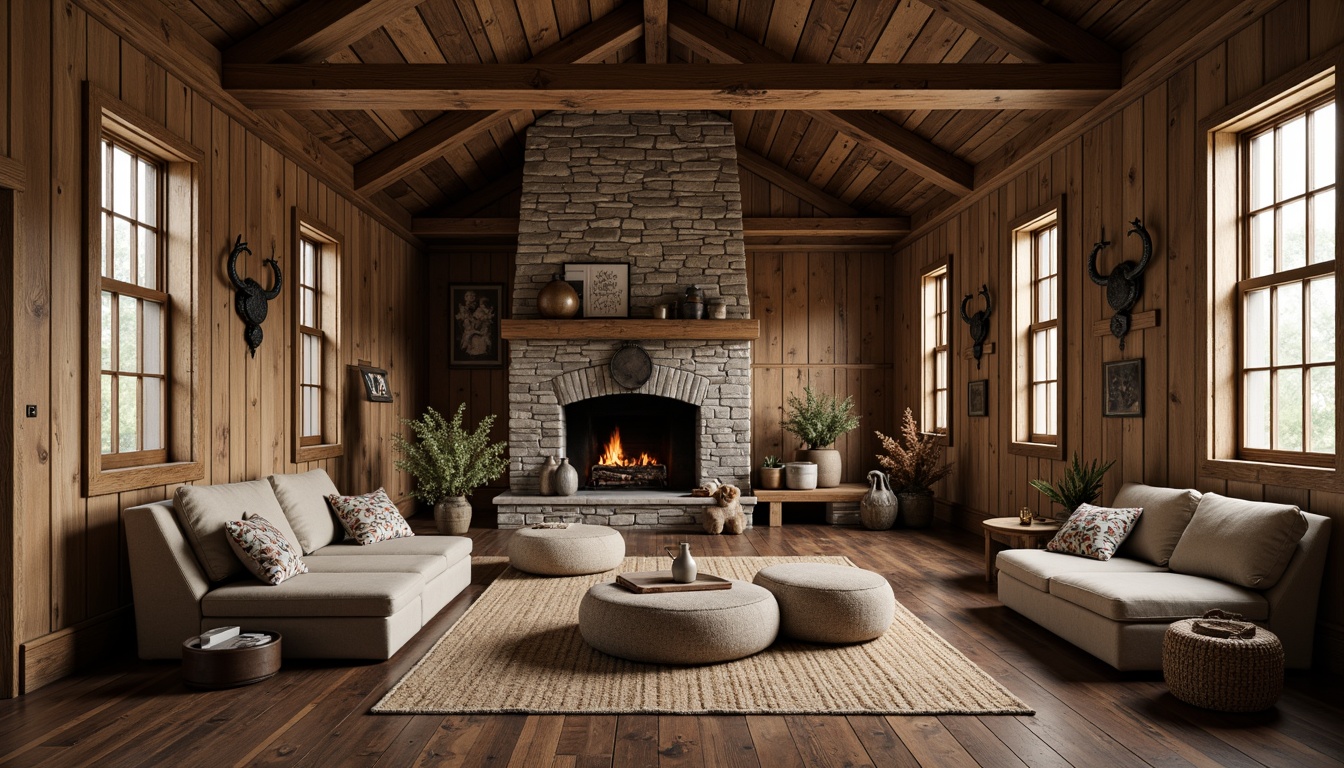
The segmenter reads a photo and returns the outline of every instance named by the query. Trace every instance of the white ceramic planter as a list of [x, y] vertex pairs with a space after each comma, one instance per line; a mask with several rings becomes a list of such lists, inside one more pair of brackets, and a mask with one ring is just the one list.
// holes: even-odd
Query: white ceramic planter
[[792, 490], [812, 490], [817, 488], [818, 472], [817, 464], [812, 462], [788, 462], [785, 466], [785, 475], [787, 487]]

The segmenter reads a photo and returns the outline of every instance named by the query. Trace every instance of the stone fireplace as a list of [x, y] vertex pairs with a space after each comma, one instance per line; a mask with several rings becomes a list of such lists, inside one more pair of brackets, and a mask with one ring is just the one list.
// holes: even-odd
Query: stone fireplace
[[[751, 474], [750, 340], [676, 337], [653, 327], [649, 337], [634, 339], [652, 360], [652, 376], [638, 389], [622, 388], [607, 370], [612, 357], [630, 338], [511, 338], [509, 368], [510, 492], [495, 499], [501, 528], [552, 519], [647, 527], [690, 527], [698, 522], [698, 508], [713, 501], [689, 497], [689, 490], [709, 478], [746, 487]], [[513, 319], [538, 318], [537, 293], [572, 262], [616, 262], [630, 265], [629, 317], [650, 319], [653, 305], [674, 301], [692, 284], [725, 303], [730, 320], [750, 317], [734, 134], [728, 120], [708, 112], [553, 113], [538, 120], [527, 134], [512, 311]], [[549, 455], [570, 457], [585, 489], [573, 497], [539, 497], [538, 469]], [[610, 465], [599, 460], [619, 427], [624, 460]]]

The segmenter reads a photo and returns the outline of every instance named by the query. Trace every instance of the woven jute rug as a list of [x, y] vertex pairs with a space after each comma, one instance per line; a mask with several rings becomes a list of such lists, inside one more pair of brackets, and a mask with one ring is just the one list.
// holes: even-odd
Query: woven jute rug
[[[507, 568], [411, 671], [373, 708], [373, 712], [415, 714], [488, 713], [536, 713], [967, 714], [1034, 714], [1030, 709], [898, 603], [894, 622], [882, 638], [868, 643], [840, 647], [780, 641], [759, 654], [733, 662], [695, 667], [651, 665], [617, 659], [589, 648], [580, 635], [577, 622], [580, 599], [593, 584], [613, 580], [617, 572], [562, 578], [536, 577]], [[700, 571], [748, 582], [761, 567], [788, 562], [822, 562], [853, 565], [844, 557], [699, 557]], [[666, 566], [667, 558], [627, 557], [619, 571], [652, 571]]]

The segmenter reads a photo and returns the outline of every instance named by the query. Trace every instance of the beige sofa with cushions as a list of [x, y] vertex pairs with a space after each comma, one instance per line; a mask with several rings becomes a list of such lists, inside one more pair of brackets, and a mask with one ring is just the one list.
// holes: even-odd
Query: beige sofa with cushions
[[1126, 484], [1111, 503], [1111, 507], [1141, 507], [1144, 511], [1113, 559], [1101, 561], [1040, 550], [1006, 550], [997, 555], [999, 601], [1120, 670], [1160, 670], [1163, 634], [1173, 621], [1199, 616], [1213, 608], [1231, 611], [1270, 629], [1282, 640], [1288, 668], [1310, 667], [1317, 606], [1329, 537], [1330, 519], [1286, 505], [1251, 502], [1196, 491]]
[[[180, 658], [182, 641], [209, 628], [231, 625], [282, 632], [283, 654], [295, 658], [387, 659], [469, 584], [472, 542], [467, 537], [417, 536], [362, 546], [348, 540], [324, 498], [338, 491], [322, 469], [308, 473], [272, 476], [264, 480], [213, 486], [183, 486], [173, 500], [127, 508], [124, 516], [132, 580], [139, 652], [143, 659]], [[309, 570], [274, 587], [251, 576], [229, 546], [223, 530], [224, 522], [241, 519], [245, 511], [267, 517], [301, 553]]]

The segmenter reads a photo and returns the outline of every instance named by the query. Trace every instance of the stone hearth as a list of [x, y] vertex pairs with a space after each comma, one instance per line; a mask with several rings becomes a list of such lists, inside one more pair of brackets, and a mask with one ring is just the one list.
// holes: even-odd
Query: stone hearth
[[[613, 262], [630, 264], [630, 317], [651, 317], [653, 305], [677, 299], [689, 285], [699, 285], [708, 299], [723, 299], [730, 318], [747, 318], [750, 312], [734, 139], [730, 122], [708, 112], [674, 113], [553, 113], [536, 121], [527, 136], [512, 312], [513, 319], [537, 318], [536, 294], [570, 262]], [[694, 476], [747, 487], [751, 474], [750, 341], [640, 339], [654, 364], [653, 375], [640, 389], [626, 390], [612, 380], [607, 367], [621, 340], [576, 338], [572, 339], [513, 339], [510, 343], [509, 400], [510, 493], [496, 498], [501, 528], [557, 519], [646, 527], [685, 527], [697, 524], [699, 508], [713, 501], [689, 497], [689, 488], [662, 491], [587, 491], [569, 498], [539, 496], [537, 473], [547, 456], [565, 454], [564, 406], [587, 398], [630, 392], [666, 397], [698, 407]]]

